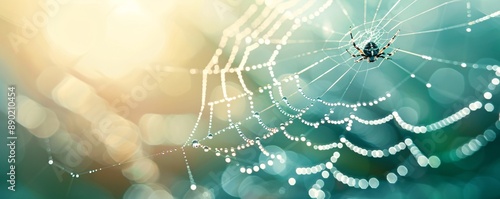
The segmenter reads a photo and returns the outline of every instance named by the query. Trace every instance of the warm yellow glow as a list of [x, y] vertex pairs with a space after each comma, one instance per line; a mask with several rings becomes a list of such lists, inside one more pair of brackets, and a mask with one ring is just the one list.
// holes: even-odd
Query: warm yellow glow
[[21, 27], [23, 23], [23, 20], [33, 20], [30, 18], [25, 16], [29, 16], [40, 8], [36, 4], [32, 3], [32, 0], [20, 0], [18, 1], [2, 1], [2, 6], [0, 6], [0, 18], [17, 26]]
[[47, 28], [48, 38], [52, 45], [66, 54], [72, 55], [73, 57], [81, 55], [85, 53], [98, 43], [98, 36], [102, 34], [104, 26], [102, 19], [105, 15], [106, 11], [100, 3], [80, 3], [78, 4], [71, 4], [65, 5], [64, 9], [59, 12], [57, 16], [53, 18]]
[[154, 182], [158, 180], [159, 176], [159, 169], [156, 163], [149, 159], [142, 159], [132, 163], [132, 165], [122, 170], [123, 175], [126, 177], [130, 180], [140, 183], [150, 182]]
[[164, 123], [165, 123], [167, 127], [166, 131], [164, 131], [164, 135], [167, 139], [167, 142], [171, 143], [175, 145], [182, 145], [187, 139], [191, 131], [193, 126], [195, 123], [196, 119], [194, 115], [169, 115], [165, 117]]
[[50, 137], [59, 129], [60, 125], [59, 119], [58, 119], [56, 114], [51, 110], [46, 108], [44, 108], [46, 114], [46, 118], [43, 123], [36, 128], [32, 130], [31, 129], [32, 134], [40, 138], [46, 138]]
[[164, 143], [166, 139], [165, 133], [166, 131], [166, 126], [164, 121], [164, 117], [162, 115], [154, 114], [146, 114], [141, 117], [141, 118], [139, 122], [139, 126], [141, 130], [142, 140], [146, 143], [150, 145], [159, 145]]
[[161, 83], [160, 86], [161, 91], [170, 96], [178, 96], [183, 94], [189, 91], [191, 87], [191, 76], [187, 71], [183, 72], [170, 73], [167, 77], [163, 78]]
[[63, 71], [58, 68], [54, 67], [47, 67], [40, 73], [36, 80], [36, 86], [39, 92], [46, 96], [47, 97], [52, 98], [52, 92], [53, 90], [59, 83], [61, 81], [66, 77], [66, 75]]
[[[248, 110], [246, 106], [248, 103], [246, 98], [241, 98], [231, 102], [231, 115], [233, 120], [242, 120], [247, 115], [243, 114]], [[227, 95], [229, 98], [237, 96], [244, 93], [243, 89], [237, 84], [231, 82], [227, 82], [226, 91], [227, 89]], [[218, 108], [214, 109], [214, 116], [221, 120], [227, 120], [228, 110], [225, 106], [227, 105], [224, 103], [218, 106]], [[214, 101], [217, 100], [224, 99], [223, 91], [222, 86], [218, 86], [213, 90], [211, 96], [210, 94], [210, 99]]]
[[[103, 77], [117, 79], [131, 73], [134, 69], [146, 67], [156, 58], [163, 49], [166, 38], [166, 30], [158, 18], [162, 16], [148, 11], [139, 2], [127, 0], [129, 1], [112, 1], [108, 3], [99, 1], [80, 2], [61, 5], [65, 9], [57, 9], [56, 15], [50, 18], [43, 30], [47, 32], [46, 39], [50, 47], [48, 52], [53, 62], [60, 66], [68, 67], [89, 78], [99, 78]], [[163, 16], [166, 10], [161, 10]]]
[[122, 162], [127, 160], [137, 154], [141, 151], [141, 144], [139, 139], [138, 128], [134, 125], [130, 123], [129, 125], [123, 125], [111, 124], [107, 134], [104, 141], [106, 145], [107, 151], [110, 156], [114, 161], [118, 162]]
[[94, 122], [92, 121], [97, 121], [104, 115], [109, 111], [105, 101], [93, 93], [89, 98], [86, 104], [82, 106], [80, 106], [76, 112], [80, 114], [82, 116], [89, 121]]
[[76, 78], [69, 75], [65, 75], [67, 76], [53, 89], [52, 93], [52, 97], [56, 103], [68, 109], [73, 111], [77, 109], [84, 104], [87, 98], [93, 93], [92, 88], [82, 81]]
[[27, 97], [21, 95], [17, 97], [18, 103], [18, 113], [17, 120], [20, 124], [29, 129], [33, 129], [36, 128], [46, 120], [47, 114], [45, 108], [41, 106], [41, 105]]
[[147, 66], [158, 54], [163, 47], [165, 40], [165, 33], [159, 22], [142, 8], [135, 1], [126, 1], [119, 5], [109, 13], [103, 22], [105, 27], [102, 33], [98, 36], [96, 45], [89, 51], [75, 67], [75, 69], [86, 75], [90, 75], [101, 74], [109, 78], [119, 78], [131, 73], [135, 69]]
[[173, 63], [183, 63], [191, 61], [198, 58], [195, 55], [207, 45], [207, 42], [202, 34], [190, 31], [183, 30], [181, 26], [172, 22], [168, 22], [168, 33], [169, 38], [174, 38], [167, 41], [166, 44], [171, 48], [167, 48], [167, 54], [170, 56]]
[[147, 60], [155, 56], [162, 47], [165, 40], [164, 32], [158, 21], [154, 18], [136, 3], [133, 1], [128, 1], [119, 6], [107, 17], [106, 24], [106, 39], [109, 45], [117, 48], [116, 50], [121, 50], [134, 58], [130, 60], [142, 61]]

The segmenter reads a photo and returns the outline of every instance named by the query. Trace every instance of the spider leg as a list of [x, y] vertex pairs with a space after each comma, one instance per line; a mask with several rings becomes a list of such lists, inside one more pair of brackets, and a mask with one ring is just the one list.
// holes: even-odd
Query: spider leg
[[385, 52], [383, 51], [386, 50], [395, 40], [395, 39], [399, 33], [400, 31], [399, 29], [396, 33], [391, 39], [386, 46], [385, 46], [379, 51], [378, 55], [380, 55]]
[[356, 63], [362, 61], [362, 60], [368, 58], [365, 56], [355, 61]]
[[[393, 56], [396, 52], [398, 49], [393, 50], [391, 53], [388, 53], [388, 56]], [[385, 53], [384, 52], [384, 54], [385, 54]]]
[[361, 54], [362, 55], [364, 55], [364, 52], [358, 47], [356, 45], [353, 38], [352, 31], [352, 27], [350, 27], [350, 33], [351, 41], [353, 45]]
[[354, 57], [363, 56], [359, 54], [357, 55], [355, 55], [351, 53], [346, 49], [346, 52], [348, 52], [350, 56]]
[[387, 57], [384, 56], [384, 55], [380, 55], [376, 57], [382, 58], [387, 60], [391, 60], [393, 58]]

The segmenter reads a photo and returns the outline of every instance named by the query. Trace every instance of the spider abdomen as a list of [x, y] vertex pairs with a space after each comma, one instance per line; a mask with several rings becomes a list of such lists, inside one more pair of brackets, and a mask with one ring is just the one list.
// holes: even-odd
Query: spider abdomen
[[377, 45], [373, 42], [368, 42], [365, 46], [363, 50], [364, 54], [368, 57], [372, 57], [378, 54], [379, 53], [379, 49]]

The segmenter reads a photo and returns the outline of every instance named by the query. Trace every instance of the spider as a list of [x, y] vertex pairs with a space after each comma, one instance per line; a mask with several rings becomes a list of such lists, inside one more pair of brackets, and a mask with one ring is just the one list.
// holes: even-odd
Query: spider
[[[381, 49], [378, 48], [377, 44], [371, 41], [366, 44], [363, 50], [356, 46], [352, 34], [352, 30], [351, 28], [350, 33], [351, 41], [354, 47], [358, 50], [360, 54], [356, 55], [351, 53], [346, 49], [347, 52], [353, 57], [363, 56], [362, 57], [354, 62], [359, 62], [365, 59], [369, 62], [374, 62], [379, 58], [390, 59], [389, 57], [393, 55], [394, 55], [395, 51], [392, 52], [387, 54], [383, 51], [385, 50], [393, 43], [395, 39], [399, 32], [399, 29], [396, 33], [391, 39], [386, 46], [385, 46]], [[387, 57], [383, 56], [387, 55]]]

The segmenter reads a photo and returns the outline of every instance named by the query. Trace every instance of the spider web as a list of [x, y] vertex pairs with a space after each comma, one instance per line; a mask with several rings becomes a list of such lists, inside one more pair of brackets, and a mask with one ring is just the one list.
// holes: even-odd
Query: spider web
[[[467, 158], [494, 140], [499, 127], [496, 95], [500, 70], [494, 57], [494, 37], [495, 31], [484, 32], [487, 28], [498, 24], [499, 11], [484, 13], [472, 10], [471, 2], [454, 0], [442, 2], [418, 0], [410, 1], [365, 1], [348, 3], [337, 1], [258, 1], [250, 5], [244, 14], [224, 31], [214, 55], [204, 69], [190, 69], [192, 75], [201, 75], [202, 81], [201, 105], [196, 122], [183, 146], [167, 150], [155, 155], [182, 153], [192, 191], [200, 187], [193, 172], [201, 165], [189, 165], [193, 158], [189, 153], [203, 153], [220, 158], [229, 164], [222, 175], [221, 186], [226, 193], [235, 197], [248, 197], [237, 190], [244, 176], [262, 172], [273, 177], [282, 185], [276, 188], [281, 195], [283, 191], [304, 190], [311, 199], [333, 197], [332, 186], [374, 189], [408, 179], [416, 179], [420, 170], [431, 172], [425, 168], [435, 168]], [[382, 48], [399, 29], [399, 34], [386, 53], [395, 52], [391, 59], [379, 59], [371, 64], [364, 60], [358, 63], [345, 51], [356, 52], [349, 35], [350, 27], [355, 41], [360, 48], [372, 41]], [[107, 167], [71, 174], [75, 177], [98, 172]], [[435, 134], [447, 134], [448, 140], [437, 140]], [[258, 155], [250, 157], [248, 151], [257, 151]], [[260, 178], [249, 183], [258, 184], [264, 181]], [[371, 164], [370, 170], [357, 164]], [[476, 124], [477, 128], [469, 128], [470, 124]], [[425, 146], [433, 142], [432, 149]], [[291, 197], [285, 194], [276, 197]], [[108, 166], [117, 167], [122, 163]]]

